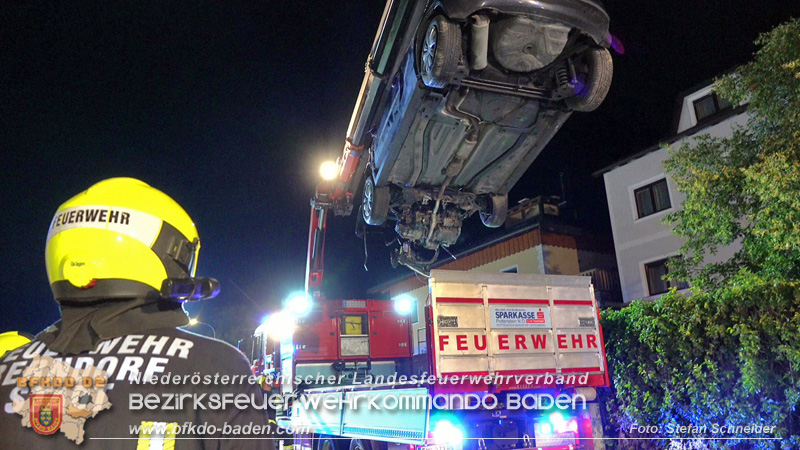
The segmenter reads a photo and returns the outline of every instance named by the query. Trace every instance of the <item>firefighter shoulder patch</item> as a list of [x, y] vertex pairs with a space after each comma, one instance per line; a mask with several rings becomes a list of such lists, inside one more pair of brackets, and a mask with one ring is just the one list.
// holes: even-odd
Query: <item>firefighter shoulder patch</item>
[[39, 434], [48, 435], [55, 433], [60, 427], [62, 423], [63, 399], [63, 395], [39, 394], [34, 394], [30, 396], [30, 422], [33, 429]]
[[110, 408], [111, 404], [105, 391], [107, 373], [92, 366], [81, 369], [76, 369], [47, 355], [41, 356], [37, 354], [31, 358], [30, 364], [16, 380], [18, 387], [27, 387], [31, 393], [29, 399], [13, 399], [12, 410], [22, 416], [21, 424], [25, 427], [31, 427], [38, 433], [44, 435], [52, 435], [58, 432], [80, 445], [84, 439], [84, 425], [87, 420], [92, 418], [102, 411]]

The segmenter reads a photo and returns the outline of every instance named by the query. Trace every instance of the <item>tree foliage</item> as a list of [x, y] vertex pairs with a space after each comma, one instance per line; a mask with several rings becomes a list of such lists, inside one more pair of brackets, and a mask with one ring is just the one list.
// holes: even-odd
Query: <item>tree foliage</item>
[[[678, 437], [718, 438], [734, 436], [727, 440], [702, 440], [708, 448], [800, 449], [800, 348], [797, 337], [800, 333], [800, 283], [778, 282], [751, 277], [730, 288], [686, 297], [674, 291], [653, 302], [638, 301], [620, 311], [607, 311], [602, 321], [608, 344], [607, 352], [612, 371], [616, 396], [614, 420], [622, 436], [630, 436], [630, 424], [655, 425], [666, 431], [669, 425], [707, 426], [707, 431]], [[777, 427], [774, 434], [750, 435], [750, 437], [781, 437], [781, 441], [747, 441], [745, 433], [713, 434], [713, 423], [722, 426], [773, 425]], [[669, 448], [669, 440], [657, 440], [650, 443], [654, 448]], [[642, 435], [646, 437], [670, 437], [666, 433]], [[641, 441], [630, 448], [646, 448]]]
[[[752, 62], [717, 81], [716, 93], [734, 104], [746, 104], [749, 117], [746, 125], [735, 129], [731, 136], [720, 138], [701, 136], [693, 144], [685, 144], [672, 153], [665, 166], [679, 190], [687, 195], [680, 209], [666, 219], [675, 226], [674, 232], [685, 239], [681, 258], [670, 267], [673, 279], [690, 280], [700, 288], [721, 286], [735, 274], [742, 271], [770, 276], [776, 280], [800, 280], [800, 20], [792, 20], [761, 36], [756, 42], [760, 47]], [[703, 266], [705, 256], [733, 243], [741, 244], [741, 248], [731, 260]]]
[[[678, 188], [687, 196], [680, 209], [666, 218], [676, 234], [686, 239], [679, 259], [670, 265], [670, 278], [692, 282], [692, 296], [685, 296], [673, 291], [653, 302], [636, 301], [622, 310], [604, 312], [603, 324], [615, 396], [609, 404], [612, 419], [625, 437], [632, 423], [666, 426], [670, 424], [693, 425], [775, 425], [781, 441], [746, 441], [738, 438], [702, 441], [709, 448], [800, 448], [800, 229], [800, 20], [791, 20], [758, 38], [759, 49], [751, 62], [717, 81], [716, 93], [733, 104], [747, 104], [748, 122], [723, 138], [702, 136], [674, 151], [664, 165]], [[708, 256], [733, 243], [740, 248], [730, 260], [708, 264]], [[671, 448], [668, 440], [636, 441], [631, 448]], [[713, 437], [710, 431], [697, 433], [697, 437]]]

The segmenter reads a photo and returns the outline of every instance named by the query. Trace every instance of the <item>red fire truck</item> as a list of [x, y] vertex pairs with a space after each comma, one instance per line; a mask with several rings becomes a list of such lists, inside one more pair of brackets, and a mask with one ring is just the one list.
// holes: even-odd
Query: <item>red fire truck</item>
[[429, 295], [423, 312], [428, 339], [417, 355], [412, 355], [411, 318], [396, 300], [342, 300], [318, 302], [304, 315], [295, 319], [292, 332], [285, 334], [268, 362], [265, 377], [281, 389], [287, 409], [279, 412], [279, 424], [296, 431], [294, 445], [307, 450], [380, 450], [388, 449], [421, 450], [602, 449], [602, 430], [595, 401], [597, 388], [609, 385], [597, 306], [589, 277], [548, 275], [495, 274], [433, 270], [429, 280]]

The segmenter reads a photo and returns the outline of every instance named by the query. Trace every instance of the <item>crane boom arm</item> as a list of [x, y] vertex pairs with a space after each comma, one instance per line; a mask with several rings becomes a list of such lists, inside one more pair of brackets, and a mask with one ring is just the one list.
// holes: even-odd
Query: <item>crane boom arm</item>
[[337, 171], [335, 177], [331, 180], [324, 180], [319, 183], [311, 203], [306, 272], [306, 292], [313, 298], [322, 298], [322, 285], [324, 277], [324, 257], [326, 226], [328, 212], [332, 209], [335, 215], [348, 215], [352, 213], [355, 194], [359, 187], [363, 172], [366, 165], [366, 160], [363, 156], [363, 146], [355, 147], [348, 141], [345, 146], [342, 156], [336, 161]]

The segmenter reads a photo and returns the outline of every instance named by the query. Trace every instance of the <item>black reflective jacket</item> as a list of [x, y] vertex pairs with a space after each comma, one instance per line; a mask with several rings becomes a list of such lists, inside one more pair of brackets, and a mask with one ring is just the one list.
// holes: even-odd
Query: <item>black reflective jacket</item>
[[[35, 341], [5, 355], [0, 361], [0, 447], [4, 449], [175, 449], [276, 449], [273, 443], [274, 423], [270, 425], [263, 392], [252, 375], [246, 358], [236, 349], [226, 343], [168, 327], [101, 341], [93, 351], [65, 357], [48, 351], [44, 343]], [[60, 413], [52, 400], [34, 405], [30, 394], [61, 394], [62, 407]], [[51, 435], [42, 435], [33, 428], [51, 430], [60, 419], [61, 425]], [[64, 363], [75, 369], [72, 376], [64, 376]], [[18, 409], [28, 409], [27, 417], [14, 411], [14, 399]], [[105, 380], [99, 372], [89, 372], [90, 366], [106, 372]], [[74, 387], [66, 389], [67, 378], [73, 378]], [[56, 391], [56, 383], [63, 387]]]

